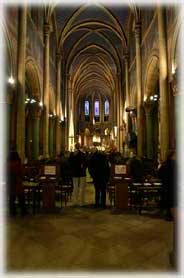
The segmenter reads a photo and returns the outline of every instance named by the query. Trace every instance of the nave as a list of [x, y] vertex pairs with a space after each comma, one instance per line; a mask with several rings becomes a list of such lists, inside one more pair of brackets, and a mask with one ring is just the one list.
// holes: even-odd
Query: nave
[[74, 272], [77, 276], [77, 272], [102, 272], [125, 273], [128, 271], [134, 271], [169, 272], [174, 270], [170, 264], [168, 255], [172, 248], [172, 222], [168, 222], [152, 213], [144, 213], [141, 215], [134, 213], [112, 214], [108, 206], [107, 210], [96, 209], [93, 207], [94, 201], [94, 188], [92, 184], [88, 184], [87, 189], [87, 206], [82, 208], [75, 208], [69, 203], [59, 214], [42, 214], [30, 215], [24, 218], [19, 217], [8, 219], [7, 226], [7, 243], [6, 266], [8, 272], [30, 272], [34, 274], [36, 272]]
[[[68, 5], [48, 3], [38, 7], [30, 4], [17, 6], [6, 6], [6, 16], [3, 21], [4, 51], [5, 62], [4, 101], [6, 108], [6, 120], [4, 133], [6, 137], [4, 163], [7, 167], [6, 193], [8, 198], [5, 209], [8, 216], [6, 220], [7, 232], [6, 236], [7, 248], [6, 264], [9, 271], [83, 270], [140, 270], [169, 271], [174, 264], [168, 260], [171, 250], [176, 263], [177, 254], [175, 230], [177, 223], [177, 183], [175, 174], [178, 149], [178, 132], [181, 97], [181, 89], [177, 83], [181, 65], [179, 56], [181, 32], [181, 10], [179, 5], [168, 6], [158, 2], [155, 6], [142, 6], [133, 1], [125, 5], [115, 6], [96, 2], [92, 5], [85, 1], [74, 5]], [[86, 158], [91, 157], [96, 153], [106, 157], [103, 164], [94, 159], [91, 168], [94, 185], [89, 185], [86, 194], [88, 205], [80, 208], [75, 199], [79, 180], [85, 184], [85, 170], [89, 166]], [[139, 215], [139, 207], [152, 201], [157, 199], [156, 207], [160, 212], [143, 212]], [[84, 158], [68, 170], [66, 161], [74, 159], [77, 152]], [[103, 202], [97, 210], [99, 203], [95, 201], [95, 196], [103, 192]], [[116, 204], [110, 204], [108, 188], [109, 184]], [[129, 203], [131, 193], [136, 197], [133, 201], [133, 210]], [[161, 210], [170, 214], [166, 222]], [[65, 179], [69, 176], [71, 184], [66, 186]], [[59, 210], [51, 213], [56, 203]], [[72, 192], [72, 200], [65, 198]], [[104, 193], [108, 193], [105, 204]], [[159, 177], [159, 169], [163, 170]], [[134, 159], [133, 165], [128, 164]], [[58, 202], [57, 193], [61, 198]], [[107, 169], [103, 168], [106, 162]]]

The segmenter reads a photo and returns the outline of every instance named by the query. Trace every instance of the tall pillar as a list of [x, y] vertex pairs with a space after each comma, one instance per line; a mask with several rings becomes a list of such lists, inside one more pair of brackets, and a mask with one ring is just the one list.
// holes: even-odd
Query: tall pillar
[[155, 107], [155, 102], [147, 101], [144, 103], [144, 107], [146, 116], [146, 152], [147, 156], [149, 159], [153, 159], [154, 157], [154, 148], [153, 143], [154, 145], [154, 140], [153, 135], [154, 137], [153, 130], [153, 115]]
[[129, 71], [128, 56], [129, 58], [128, 53], [125, 53], [124, 57], [125, 71], [125, 79], [126, 95], [126, 107], [129, 107], [130, 103], [129, 96]]
[[119, 151], [122, 152], [123, 150], [123, 99], [122, 94], [123, 96], [122, 91], [122, 81], [121, 83], [122, 78], [122, 74], [120, 72], [118, 76], [119, 92], [119, 100], [118, 98], [119, 106]]
[[70, 146], [69, 146], [72, 140], [72, 139], [70, 138], [74, 136], [73, 131], [73, 116], [72, 112], [73, 114], [72, 108], [73, 110], [73, 100], [71, 84], [71, 78], [70, 74], [67, 74], [67, 117], [68, 121], [67, 130], [67, 148], [68, 150]]
[[44, 26], [44, 51], [43, 70], [43, 92], [44, 108], [43, 127], [43, 155], [45, 158], [49, 157], [49, 77], [49, 57], [50, 37], [50, 25], [47, 23], [45, 23]]
[[61, 55], [59, 52], [57, 55], [57, 79], [56, 96], [56, 155], [59, 155], [61, 150], [61, 137], [60, 121], [59, 115], [60, 111], [61, 93]]
[[64, 117], [65, 121], [64, 130], [64, 140], [65, 150], [68, 150], [68, 132], [69, 118], [68, 103], [68, 74], [66, 74], [65, 77], [65, 85], [64, 100]]
[[160, 97], [160, 133], [161, 131], [160, 138], [161, 159], [164, 160], [166, 159], [169, 147], [169, 111], [168, 106], [169, 108], [168, 89], [168, 71], [167, 50], [167, 42], [166, 31], [165, 12], [165, 8], [163, 7], [158, 6], [157, 8], [158, 14], [158, 23], [159, 45], [159, 75]]
[[104, 105], [103, 98], [101, 95], [99, 101], [100, 99], [100, 123], [102, 124], [104, 121]]
[[117, 98], [116, 105], [117, 121], [117, 146], [119, 152], [120, 150], [120, 102], [121, 104], [120, 95], [120, 72], [118, 72], [117, 75]]
[[39, 127], [41, 112], [41, 107], [37, 104], [39, 103], [35, 103], [34, 105], [33, 103], [31, 108], [32, 124], [32, 156], [33, 160], [37, 160], [39, 156]]
[[136, 23], [135, 27], [135, 31], [136, 49], [136, 71], [137, 99], [137, 133], [138, 131], [137, 138], [137, 152], [138, 156], [142, 156], [143, 154], [143, 102], [142, 83], [141, 63], [141, 25], [140, 23]]
[[19, 8], [18, 14], [19, 18], [18, 27], [18, 57], [17, 64], [18, 62], [17, 75], [17, 127], [16, 140], [17, 150], [23, 162], [25, 158], [25, 70], [26, 48], [26, 43], [27, 21], [27, 6], [23, 6]]
[[49, 151], [50, 157], [53, 157], [54, 155], [54, 117], [50, 117], [49, 120]]

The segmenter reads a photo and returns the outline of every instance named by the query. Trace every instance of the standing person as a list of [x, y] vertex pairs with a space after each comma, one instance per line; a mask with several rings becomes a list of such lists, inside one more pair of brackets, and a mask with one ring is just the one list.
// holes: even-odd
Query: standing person
[[108, 161], [106, 157], [103, 153], [96, 151], [91, 158], [89, 164], [90, 172], [93, 179], [94, 184], [95, 188], [95, 206], [97, 207], [106, 208], [106, 187], [109, 179], [110, 173], [110, 171]]
[[16, 211], [16, 206], [15, 201], [16, 203], [16, 197], [18, 197], [18, 201], [21, 212], [22, 217], [26, 214], [25, 205], [24, 192], [22, 183], [23, 177], [23, 171], [20, 157], [16, 151], [11, 151], [8, 158], [7, 177], [8, 188], [9, 206], [10, 216], [15, 216], [17, 212]]
[[133, 182], [142, 182], [143, 178], [143, 164], [141, 159], [137, 157], [135, 152], [134, 152], [131, 154], [132, 156], [127, 162], [129, 176], [132, 177]]
[[71, 171], [71, 175], [73, 178], [73, 202], [74, 206], [81, 205], [79, 206], [84, 206], [85, 204], [85, 198], [86, 178], [86, 160], [85, 155], [80, 149], [80, 145], [78, 142], [75, 146], [75, 152], [70, 154], [69, 163], [69, 164]]
[[175, 153], [174, 151], [170, 151], [167, 157], [166, 161], [163, 162], [161, 166], [158, 170], [158, 176], [161, 180], [163, 185], [163, 190], [162, 203], [166, 210], [166, 214], [165, 216], [166, 220], [170, 221], [173, 217], [172, 218], [171, 208], [175, 208], [176, 206], [176, 166]]
[[161, 166], [158, 171], [158, 175], [162, 181], [163, 185], [163, 198], [166, 210], [166, 220], [171, 221], [173, 220], [173, 248], [171, 252], [170, 253], [170, 262], [173, 266], [177, 267], [177, 252], [178, 254], [177, 248], [178, 250], [177, 241], [177, 230], [178, 226], [177, 211], [177, 175], [176, 154], [174, 150], [170, 151], [167, 157], [167, 160], [163, 162]]

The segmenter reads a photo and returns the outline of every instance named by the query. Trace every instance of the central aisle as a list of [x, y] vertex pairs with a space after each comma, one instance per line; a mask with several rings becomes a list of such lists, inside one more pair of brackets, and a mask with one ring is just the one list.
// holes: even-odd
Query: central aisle
[[[17, 218], [7, 220], [7, 269], [10, 271], [79, 271], [111, 271], [157, 270], [166, 271], [170, 270], [168, 255], [171, 249], [172, 243], [172, 222], [167, 222], [162, 219], [157, 219], [150, 216], [142, 216], [128, 213], [119, 215], [112, 215], [109, 209], [104, 210], [94, 209], [91, 205], [83, 208], [66, 207], [60, 214], [54, 215], [30, 215], [24, 218], [16, 217]], [[88, 185], [88, 200], [89, 203], [93, 203], [93, 185]]]

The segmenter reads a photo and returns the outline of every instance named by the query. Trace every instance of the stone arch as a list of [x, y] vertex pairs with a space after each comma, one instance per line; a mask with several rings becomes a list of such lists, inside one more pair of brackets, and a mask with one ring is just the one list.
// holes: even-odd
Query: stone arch
[[172, 40], [171, 45], [170, 56], [170, 60], [169, 75], [171, 80], [172, 80], [172, 76], [175, 72], [176, 70], [179, 66], [178, 62], [179, 62], [180, 49], [180, 45], [181, 41], [180, 34], [181, 33], [180, 31], [181, 27], [179, 23], [179, 21], [175, 29]]
[[144, 89], [144, 100], [145, 100], [152, 94], [153, 94], [158, 82], [159, 78], [159, 59], [157, 55], [155, 54], [153, 54], [148, 61], [148, 62], [145, 75], [146, 76], [145, 80]]
[[5, 59], [5, 67], [6, 85], [6, 95], [4, 95], [5, 101], [10, 104], [13, 104], [14, 99], [15, 95], [15, 86], [11, 84], [8, 82], [8, 78], [12, 77], [15, 79], [16, 74], [15, 59], [15, 54], [14, 49], [12, 45], [12, 42], [9, 35], [8, 30], [5, 29], [4, 32], [5, 41], [4, 39], [5, 45], [4, 49]]
[[42, 100], [41, 85], [41, 81], [39, 70], [37, 65], [35, 61], [32, 57], [28, 57], [26, 61], [25, 70], [26, 68], [26, 81], [29, 87], [29, 90], [31, 95], [35, 100], [40, 101]]
[[14, 77], [15, 77], [15, 57], [13, 49], [11, 40], [9, 34], [7, 30], [4, 30], [5, 42], [6, 46], [5, 50], [6, 49], [5, 55], [6, 59], [5, 62], [8, 67], [6, 70], [8, 71], [8, 73]]
[[5, 68], [4, 66], [5, 73], [4, 71], [5, 77], [5, 90], [3, 94], [3, 99], [6, 104], [6, 117], [5, 115], [6, 123], [6, 129], [7, 147], [14, 146], [16, 145], [16, 103], [15, 99], [16, 93], [16, 88], [15, 84], [10, 84], [8, 81], [9, 78], [12, 77], [15, 79], [16, 74], [15, 57], [16, 57], [15, 52], [15, 47], [13, 47], [13, 40], [11, 40], [11, 37], [6, 27], [4, 25], [3, 28], [3, 34], [4, 38], [3, 43], [3, 53], [5, 58], [4, 61]]

